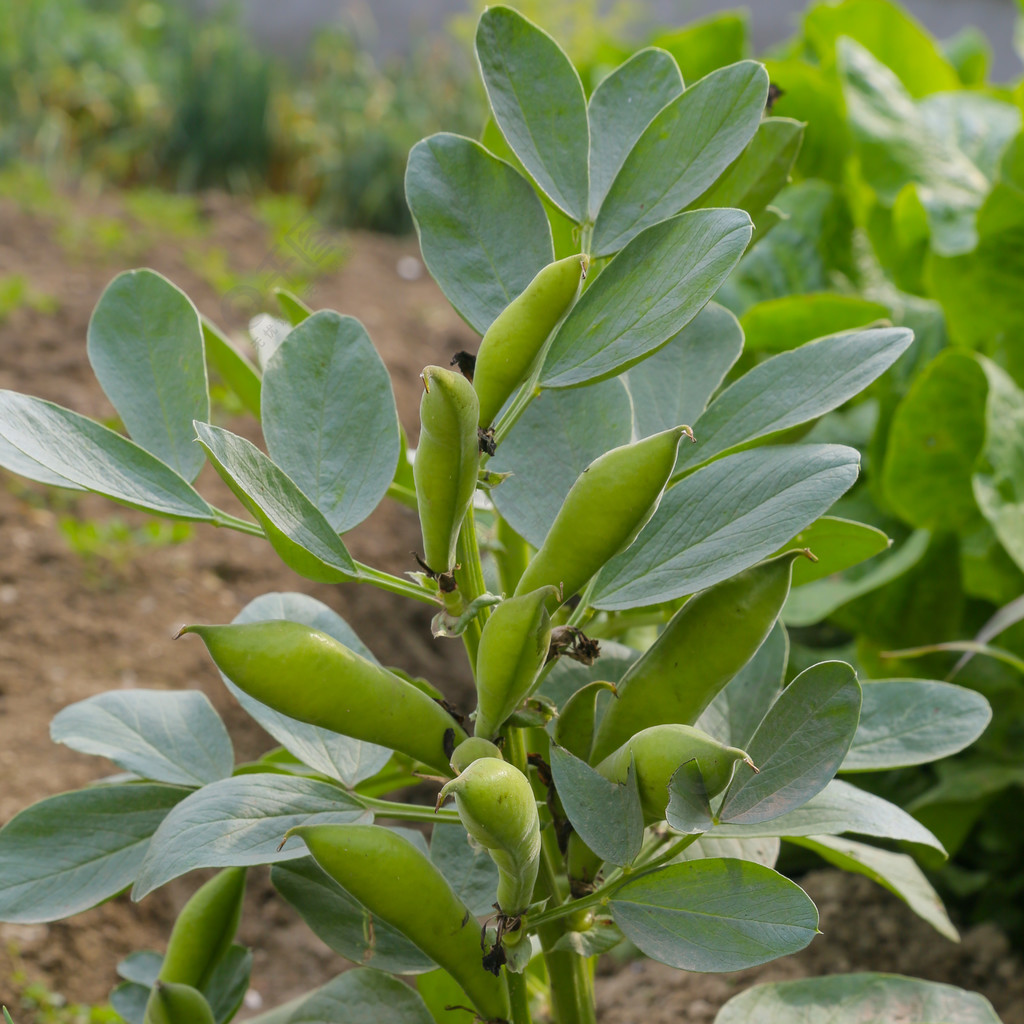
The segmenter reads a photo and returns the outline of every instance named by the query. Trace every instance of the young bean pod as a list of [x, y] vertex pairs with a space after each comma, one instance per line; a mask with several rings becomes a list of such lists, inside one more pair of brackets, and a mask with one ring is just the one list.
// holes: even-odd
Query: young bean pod
[[450, 795], [454, 795], [460, 819], [469, 834], [488, 850], [499, 871], [497, 903], [502, 916], [515, 919], [530, 906], [538, 873], [541, 841], [536, 799], [529, 781], [518, 768], [502, 760], [484, 757], [474, 761], [458, 776], [440, 790], [438, 806]]
[[797, 550], [769, 559], [691, 597], [673, 617], [655, 642], [629, 669], [617, 684], [618, 698], [610, 702], [597, 728], [589, 763], [601, 761], [639, 731], [650, 726], [668, 723], [693, 725], [726, 683], [747, 663], [770, 632], [788, 595], [793, 561], [805, 552]]
[[721, 743], [702, 731], [686, 725], [666, 724], [642, 730], [597, 765], [597, 771], [612, 782], [625, 783], [631, 759], [635, 766], [636, 777], [645, 819], [648, 824], [664, 820], [669, 798], [668, 786], [674, 773], [686, 762], [695, 760], [702, 776], [707, 795], [712, 797], [723, 791], [730, 781], [736, 764], [740, 761], [753, 765], [745, 751]]
[[198, 989], [205, 987], [214, 969], [231, 945], [239, 922], [245, 889], [246, 867], [225, 868], [201, 886], [184, 905], [174, 924], [158, 977], [164, 982], [188, 985]]
[[529, 563], [516, 588], [516, 596], [550, 585], [561, 586], [563, 598], [572, 597], [615, 554], [629, 546], [654, 513], [673, 468], [680, 437], [690, 433], [688, 427], [676, 427], [636, 442], [613, 449], [593, 461], [574, 482], [537, 553]]
[[152, 988], [145, 1009], [144, 1024], [215, 1024], [215, 1019], [209, 1003], [200, 991], [188, 984], [169, 982], [158, 979]]
[[424, 386], [420, 407], [421, 429], [413, 467], [413, 472], [424, 547], [424, 561], [436, 576], [450, 578], [455, 565], [458, 535], [472, 501], [477, 482], [479, 459], [478, 423], [479, 405], [473, 386], [461, 374], [436, 366], [427, 366], [421, 375]]
[[485, 333], [479, 347], [473, 372], [473, 386], [479, 399], [480, 428], [489, 428], [504, 404], [518, 385], [523, 382], [531, 365], [550, 333], [570, 306], [589, 265], [589, 257], [585, 254], [578, 254], [555, 262], [543, 268], [526, 287], [495, 319]]
[[217, 666], [235, 685], [260, 702], [291, 718], [399, 751], [449, 776], [449, 752], [467, 736], [452, 716], [422, 690], [360, 656], [325, 633], [303, 624], [278, 619], [260, 622], [226, 625], [189, 625], [180, 632], [200, 635]]
[[489, 757], [503, 760], [501, 752], [495, 744], [479, 736], [471, 736], [456, 747], [450, 760], [451, 767], [458, 774], [462, 772], [478, 759], [485, 757]]
[[554, 587], [543, 587], [535, 591], [505, 600], [493, 610], [482, 631], [476, 660], [477, 706], [474, 732], [478, 737], [491, 738], [496, 734], [506, 719], [530, 693], [547, 658], [551, 634], [551, 624], [546, 602], [558, 595]]
[[302, 838], [315, 860], [334, 880], [371, 913], [400, 931], [458, 982], [485, 1021], [506, 1021], [510, 1010], [505, 980], [486, 971], [482, 964], [480, 930], [474, 917], [433, 863], [405, 838], [386, 828], [375, 825], [340, 824], [299, 826], [286, 834]]

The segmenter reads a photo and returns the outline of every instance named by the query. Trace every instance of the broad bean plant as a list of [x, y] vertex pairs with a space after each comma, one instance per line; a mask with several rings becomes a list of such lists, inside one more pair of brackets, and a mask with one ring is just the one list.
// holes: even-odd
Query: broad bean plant
[[[433, 684], [386, 668], [334, 611], [302, 593], [265, 593], [226, 624], [186, 624], [178, 643], [204, 643], [229, 692], [281, 745], [255, 764], [236, 767], [226, 728], [201, 692], [113, 690], [62, 709], [52, 724], [55, 741], [113, 760], [125, 774], [30, 806], [0, 829], [0, 918], [28, 923], [67, 918], [129, 889], [134, 900], [197, 868], [221, 869], [184, 905], [163, 954], [143, 951], [122, 962], [112, 1004], [129, 1024], [224, 1022], [236, 1015], [249, 982], [251, 953], [234, 941], [249, 866], [270, 865], [273, 887], [351, 967], [312, 993], [254, 1018], [263, 1024], [389, 1020], [395, 1024], [595, 1022], [594, 958], [627, 939], [640, 954], [686, 971], [735, 971], [801, 950], [817, 936], [817, 909], [798, 885], [773, 869], [783, 841], [885, 884], [946, 937], [956, 932], [910, 852], [942, 845], [915, 818], [856, 784], [857, 774], [928, 762], [964, 748], [986, 727], [990, 712], [982, 696], [950, 684], [919, 679], [864, 682], [841, 660], [810, 665], [787, 684], [788, 639], [778, 617], [791, 589], [842, 571], [888, 545], [880, 530], [826, 514], [858, 477], [858, 453], [839, 444], [791, 443], [798, 429], [854, 397], [911, 346], [912, 332], [882, 324], [805, 342], [738, 374], [744, 332], [713, 295], [779, 217], [769, 205], [798, 153], [802, 124], [766, 114], [770, 85], [763, 65], [743, 60], [687, 84], [668, 51], [646, 48], [609, 73], [589, 96], [559, 44], [510, 8], [497, 5], [480, 17], [475, 46], [492, 116], [480, 141], [441, 132], [412, 148], [405, 184], [425, 263], [454, 308], [482, 338], [478, 350], [424, 368], [417, 450], [406, 448], [387, 372], [358, 320], [281, 296], [286, 324], [254, 365], [171, 283], [147, 269], [119, 275], [101, 297], [87, 333], [90, 360], [126, 434], [35, 397], [0, 392], [0, 462], [36, 482], [98, 493], [145, 512], [264, 536], [287, 566], [308, 580], [380, 588], [433, 607], [437, 642], [462, 644], [476, 680], [476, 709], [462, 718]], [[947, 986], [879, 974], [761, 986], [730, 1001], [718, 1022], [874, 1019], [897, 1003], [920, 1021], [997, 1021], [985, 999]], [[387, 498], [419, 511], [423, 547], [404, 578], [354, 560], [343, 537]], [[209, 366], [261, 420], [265, 450], [210, 421]], [[236, 512], [214, 507], [192, 484], [208, 460], [240, 502]]]

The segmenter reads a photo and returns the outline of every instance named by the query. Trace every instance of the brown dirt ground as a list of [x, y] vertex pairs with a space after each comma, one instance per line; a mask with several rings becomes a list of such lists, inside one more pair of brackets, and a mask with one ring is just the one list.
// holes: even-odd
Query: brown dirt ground
[[[58, 525], [61, 516], [139, 524], [146, 518], [97, 498], [57, 496], [0, 471], [0, 824], [37, 799], [85, 784], [114, 768], [51, 743], [47, 731], [51, 716], [70, 703], [114, 687], [201, 688], [229, 723], [239, 758], [252, 758], [273, 744], [226, 696], [200, 644], [171, 643], [172, 633], [184, 621], [228, 621], [250, 599], [269, 590], [302, 590], [335, 607], [384, 661], [430, 677], [458, 703], [471, 683], [458, 646], [429, 638], [429, 610], [372, 589], [319, 586], [296, 577], [256, 538], [200, 526], [184, 545], [139, 547], [105, 558], [87, 558], [72, 551]], [[1024, 972], [999, 933], [988, 927], [972, 929], [958, 947], [939, 937], [892, 896], [860, 879], [822, 871], [806, 881], [821, 909], [823, 934], [804, 954], [739, 975], [691, 975], [648, 963], [608, 968], [597, 981], [602, 1021], [612, 1024], [710, 1021], [723, 1001], [749, 983], [856, 969], [890, 970], [959, 984], [986, 993], [1008, 1024], [1024, 1024]], [[0, 386], [39, 395], [100, 419], [113, 413], [88, 367], [84, 337], [91, 309], [109, 279], [128, 264], [81, 244], [71, 253], [58, 240], [58, 219], [0, 198], [0, 277], [19, 273], [58, 301], [56, 312], [17, 308], [0, 326]], [[427, 277], [407, 281], [397, 272], [398, 259], [416, 254], [416, 241], [357, 235], [335, 241], [350, 250], [342, 269], [320, 280], [308, 297], [313, 305], [355, 315], [365, 323], [393, 377], [402, 422], [415, 433], [420, 368], [441, 361], [473, 338]], [[171, 883], [136, 906], [123, 896], [66, 922], [29, 926], [0, 925], [0, 999], [15, 1009], [25, 983], [38, 981], [75, 1002], [102, 1001], [115, 981], [114, 963], [135, 948], [161, 948], [176, 909], [195, 885], [190, 878]], [[344, 966], [274, 897], [264, 872], [255, 872], [239, 938], [256, 949], [252, 987], [269, 1007], [323, 981]], [[266, 270], [280, 255], [243, 203], [213, 195], [202, 204], [210, 230], [205, 245], [225, 248], [238, 271]], [[414, 516], [387, 503], [346, 539], [357, 558], [397, 573], [406, 571], [419, 538]], [[181, 244], [161, 242], [131, 264], [156, 268], [182, 287], [202, 311], [231, 331], [243, 328], [245, 319], [191, 268]], [[234, 501], [212, 472], [204, 472], [199, 485], [220, 506], [232, 509]], [[117, 220], [126, 216], [115, 198], [92, 198], [87, 203], [97, 214]], [[254, 436], [252, 423], [238, 419], [231, 428]]]

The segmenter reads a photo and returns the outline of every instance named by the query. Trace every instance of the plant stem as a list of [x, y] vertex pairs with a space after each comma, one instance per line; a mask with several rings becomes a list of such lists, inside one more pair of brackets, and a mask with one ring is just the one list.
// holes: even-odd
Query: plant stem
[[215, 517], [211, 524], [220, 528], [227, 528], [250, 535], [262, 537], [265, 535], [262, 527], [255, 523], [234, 516], [214, 507]]
[[415, 491], [410, 488], [403, 485], [392, 482], [388, 487], [386, 492], [387, 496], [407, 507], [415, 511], [418, 509], [417, 499]]
[[513, 1024], [532, 1024], [526, 980], [525, 974], [506, 971], [511, 1005]]
[[496, 557], [502, 589], [509, 594], [513, 592], [529, 561], [529, 549], [526, 541], [510, 527], [503, 517], [495, 513], [497, 538], [499, 549], [496, 553]]
[[366, 796], [357, 792], [349, 794], [366, 808], [373, 811], [381, 817], [411, 821], [441, 822], [459, 824], [460, 820], [457, 811], [445, 810], [435, 810], [428, 806], [396, 802]]
[[[470, 507], [460, 530], [457, 546], [457, 561], [461, 568], [456, 571], [456, 580], [463, 602], [468, 605], [486, 590], [484, 582], [473, 508]], [[489, 610], [485, 608], [468, 625], [462, 635], [469, 659], [471, 668], [475, 672], [476, 659], [483, 623], [489, 615]]]
[[355, 581], [361, 583], [369, 583], [381, 589], [425, 603], [438, 605], [437, 597], [410, 580], [405, 580], [357, 561], [355, 564], [359, 574]]

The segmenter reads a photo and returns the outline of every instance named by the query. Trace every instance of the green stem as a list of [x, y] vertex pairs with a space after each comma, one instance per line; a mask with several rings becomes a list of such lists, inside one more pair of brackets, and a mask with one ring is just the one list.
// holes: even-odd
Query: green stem
[[536, 370], [522, 387], [515, 397], [512, 403], [499, 420], [494, 429], [494, 442], [497, 446], [504, 440], [540, 391], [536, 384], [542, 364], [538, 364]]
[[506, 971], [510, 998], [513, 1024], [532, 1024], [526, 978], [525, 973], [515, 973]]
[[399, 820], [454, 823], [459, 825], [460, 821], [458, 813], [452, 810], [435, 810], [428, 806], [395, 802], [366, 796], [357, 792], [351, 792], [351, 796], [366, 808], [373, 811], [381, 817]]
[[530, 556], [527, 542], [509, 526], [503, 517], [495, 513], [496, 525], [496, 536], [499, 548], [496, 555], [502, 590], [508, 594], [512, 594], [528, 564]]
[[386, 494], [389, 497], [403, 505], [415, 511], [418, 509], [417, 498], [414, 490], [398, 483], [392, 482], [388, 487]]
[[263, 529], [260, 525], [234, 516], [214, 507], [215, 517], [211, 524], [217, 527], [233, 529], [238, 532], [261, 537], [265, 536]]
[[357, 561], [355, 564], [359, 574], [355, 582], [371, 584], [383, 590], [436, 606], [438, 602], [437, 596], [410, 580], [405, 580]]
[[[456, 571], [456, 581], [464, 602], [468, 605], [476, 598], [485, 592], [485, 587], [475, 522], [474, 509], [470, 507], [460, 530], [457, 546], [457, 563], [462, 567]], [[489, 610], [485, 608], [469, 624], [462, 635], [469, 659], [471, 668], [475, 672], [476, 659], [483, 623], [489, 615]]]

